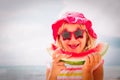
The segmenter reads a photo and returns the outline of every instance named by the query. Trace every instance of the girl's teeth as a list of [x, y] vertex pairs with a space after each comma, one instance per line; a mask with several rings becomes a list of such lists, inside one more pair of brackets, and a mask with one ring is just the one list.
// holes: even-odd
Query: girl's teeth
[[77, 48], [78, 45], [68, 45], [73, 49]]

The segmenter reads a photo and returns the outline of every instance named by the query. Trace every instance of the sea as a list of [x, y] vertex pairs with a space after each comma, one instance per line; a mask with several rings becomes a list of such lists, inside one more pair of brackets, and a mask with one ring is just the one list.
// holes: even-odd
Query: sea
[[120, 66], [104, 66], [104, 80], [120, 80]]
[[1, 66], [0, 69], [0, 80], [45, 80], [45, 76], [46, 68], [45, 66]]
[[[46, 80], [45, 76], [46, 70], [46, 66], [0, 66], [0, 80]], [[120, 66], [105, 66], [104, 69], [104, 80], [120, 80]]]

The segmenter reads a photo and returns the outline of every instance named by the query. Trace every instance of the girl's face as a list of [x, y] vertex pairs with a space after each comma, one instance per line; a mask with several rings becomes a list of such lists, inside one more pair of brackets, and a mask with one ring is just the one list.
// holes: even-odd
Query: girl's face
[[87, 39], [85, 28], [85, 26], [84, 25], [80, 26], [80, 24], [65, 24], [64, 23], [63, 28], [60, 32], [60, 39], [62, 46], [64, 49], [66, 51], [78, 53], [82, 52], [86, 45]]

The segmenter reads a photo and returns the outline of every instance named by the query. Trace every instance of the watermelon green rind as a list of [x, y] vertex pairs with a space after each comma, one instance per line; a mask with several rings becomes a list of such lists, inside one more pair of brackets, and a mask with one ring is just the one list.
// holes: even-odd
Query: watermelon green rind
[[62, 59], [63, 60], [59, 60], [61, 61], [67, 63], [65, 64], [76, 65], [82, 65], [86, 62], [84, 61], [70, 61]]
[[109, 47], [109, 44], [105, 43], [104, 42], [105, 46], [103, 47], [105, 47], [103, 51], [100, 53], [102, 57], [103, 56], [106, 54], [106, 53]]

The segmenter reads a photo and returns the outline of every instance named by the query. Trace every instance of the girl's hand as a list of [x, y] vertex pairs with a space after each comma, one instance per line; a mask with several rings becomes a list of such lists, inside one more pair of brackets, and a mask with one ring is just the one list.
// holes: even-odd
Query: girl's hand
[[63, 58], [67, 58], [69, 56], [61, 54], [60, 55], [61, 51], [60, 49], [56, 49], [53, 53], [52, 58], [53, 58], [51, 72], [51, 77], [57, 77], [57, 76], [60, 72], [62, 70], [66, 68], [65, 64], [63, 63], [65, 62], [61, 62], [60, 59]]
[[85, 64], [83, 66], [83, 80], [87, 80], [91, 79], [92, 80], [93, 78], [93, 71], [97, 66], [100, 62], [101, 60], [101, 55], [98, 53], [92, 53], [94, 54], [89, 54], [89, 55], [85, 57]]
[[98, 53], [94, 53], [92, 54], [88, 54], [90, 55], [86, 56], [85, 60], [84, 69], [88, 71], [93, 71], [100, 62], [101, 60], [101, 55]]

